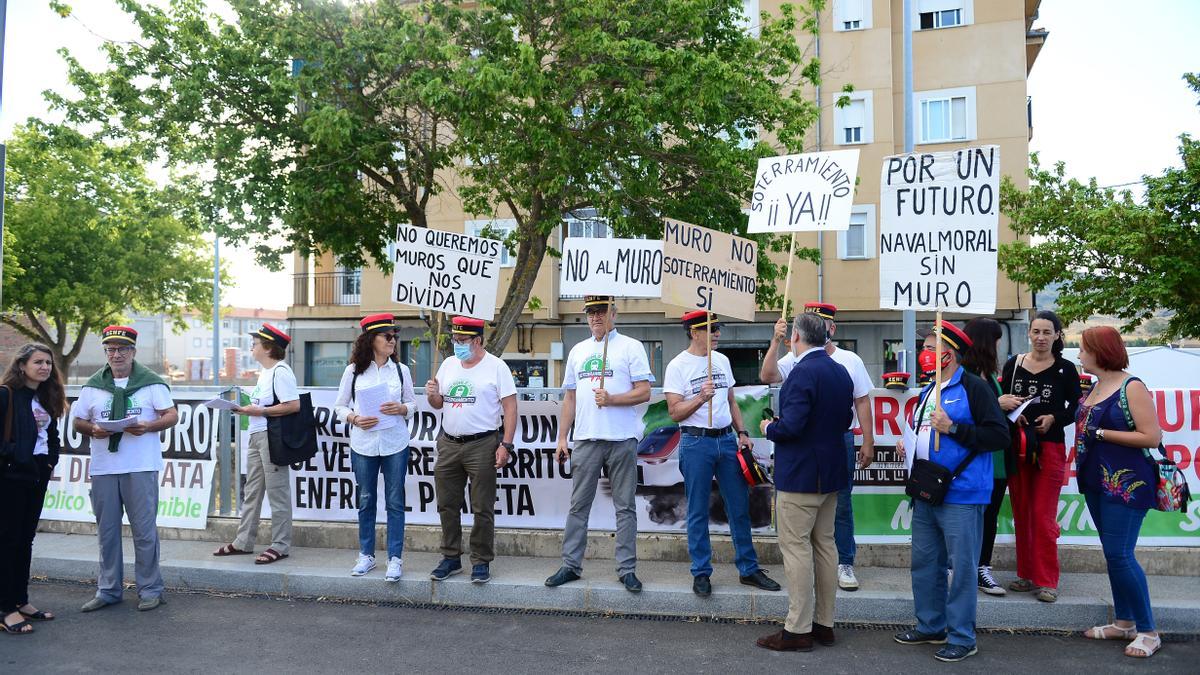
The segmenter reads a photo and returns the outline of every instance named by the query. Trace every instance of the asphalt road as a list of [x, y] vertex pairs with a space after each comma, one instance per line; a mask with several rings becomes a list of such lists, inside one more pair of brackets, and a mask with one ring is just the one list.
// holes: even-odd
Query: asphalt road
[[35, 582], [30, 591], [35, 605], [60, 612], [56, 621], [34, 624], [38, 632], [29, 636], [0, 635], [0, 672], [226, 673], [231, 672], [358, 673], [710, 673], [819, 671], [823, 673], [917, 672], [945, 668], [961, 672], [1015, 673], [1200, 672], [1200, 641], [1172, 641], [1150, 660], [1124, 658], [1120, 642], [1097, 643], [1075, 636], [981, 634], [979, 654], [960, 664], [943, 664], [932, 659], [933, 646], [906, 647], [894, 643], [888, 630], [838, 629], [839, 645], [806, 653], [772, 653], [754, 646], [755, 639], [778, 628], [767, 625], [430, 609], [178, 593], [168, 593], [165, 606], [146, 614], [135, 611], [136, 595], [129, 591], [123, 604], [85, 615], [77, 609], [94, 594], [88, 586]]

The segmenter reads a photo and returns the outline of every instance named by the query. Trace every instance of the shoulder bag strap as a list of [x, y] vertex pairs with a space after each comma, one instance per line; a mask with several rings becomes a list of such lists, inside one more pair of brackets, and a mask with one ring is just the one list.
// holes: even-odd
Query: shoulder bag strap
[[[1118, 404], [1126, 420], [1128, 426], [1131, 431], [1136, 429], [1133, 417], [1128, 402], [1127, 391], [1128, 383], [1137, 378], [1130, 376], [1123, 381], [1119, 390]], [[1153, 456], [1153, 451], [1149, 448], [1141, 448], [1145, 458], [1152, 463], [1157, 464]], [[1165, 450], [1160, 442], [1158, 450], [1162, 456], [1166, 458]]]
[[355, 400], [356, 388], [356, 382], [359, 375], [359, 372], [354, 372], [352, 378], [350, 397], [350, 401], [352, 404]]
[[277, 363], [272, 370], [271, 386], [274, 403], [271, 405], [277, 405], [279, 401], [275, 389], [275, 378], [277, 374], [277, 368], [281, 364]]

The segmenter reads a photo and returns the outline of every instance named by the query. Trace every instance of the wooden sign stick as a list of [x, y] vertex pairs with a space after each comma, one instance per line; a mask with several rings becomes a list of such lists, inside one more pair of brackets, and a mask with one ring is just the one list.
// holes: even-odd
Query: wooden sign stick
[[792, 266], [794, 257], [795, 239], [795, 234], [793, 231], [790, 236], [790, 240], [787, 264], [787, 271], [785, 281], [785, 291], [783, 297], [783, 308], [780, 317], [786, 320], [790, 293], [790, 283], [792, 275]]
[[[712, 381], [712, 351], [711, 334], [712, 314], [706, 311], [706, 318], [707, 322], [706, 329], [707, 357], [707, 362], [708, 380]], [[713, 399], [708, 400], [708, 425], [711, 429], [713, 422]]]
[[[942, 311], [939, 307], [936, 314], [935, 327], [935, 388], [934, 392], [935, 400], [935, 412], [940, 411], [941, 407], [942, 368], [941, 366], [942, 344]], [[940, 434], [934, 427], [934, 452], [940, 451]]]

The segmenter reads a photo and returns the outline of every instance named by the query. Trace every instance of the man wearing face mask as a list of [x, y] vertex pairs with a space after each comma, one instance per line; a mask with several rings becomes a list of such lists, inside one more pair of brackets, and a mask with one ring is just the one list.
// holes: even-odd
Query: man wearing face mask
[[482, 320], [460, 316], [452, 319], [451, 337], [455, 355], [444, 360], [435, 377], [427, 382], [425, 392], [431, 408], [443, 411], [441, 433], [437, 440], [437, 458], [435, 466], [435, 485], [442, 530], [442, 561], [429, 576], [438, 582], [461, 572], [462, 538], [461, 511], [469, 478], [471, 510], [474, 520], [470, 536], [471, 582], [481, 584], [490, 581], [490, 563], [494, 558], [494, 517], [497, 470], [506, 464], [512, 451], [517, 419], [516, 387], [511, 371], [504, 361], [486, 351], [482, 345], [484, 325]]
[[[580, 579], [587, 540], [588, 520], [602, 468], [609, 479], [616, 516], [616, 551], [617, 577], [629, 592], [640, 592], [643, 586], [635, 574], [637, 523], [635, 496], [637, 481], [637, 445], [643, 426], [636, 406], [649, 400], [653, 378], [642, 342], [618, 333], [614, 327], [616, 312], [612, 296], [590, 295], [583, 300], [591, 335], [572, 349], [566, 362], [556, 458], [560, 463], [571, 457], [572, 488], [571, 503], [564, 529], [562, 567], [544, 582], [546, 586], [555, 587]], [[573, 430], [573, 449], [568, 451], [568, 436]]]
[[854, 384], [848, 372], [824, 350], [827, 334], [823, 318], [814, 313], [803, 313], [795, 319], [789, 349], [795, 364], [779, 394], [780, 415], [775, 421], [762, 420], [762, 433], [774, 443], [779, 542], [788, 582], [789, 610], [783, 630], [757, 640], [758, 646], [777, 651], [811, 651], [814, 641], [826, 646], [834, 645], [834, 600], [837, 590], [837, 554], [834, 523], [839, 493], [849, 481], [845, 460], [844, 431], [851, 422]]
[[[902, 441], [897, 443], [899, 453], [914, 452], [916, 459], [930, 460], [953, 472], [963, 468], [951, 481], [943, 503], [936, 506], [918, 499], [913, 499], [911, 577], [917, 626], [894, 636], [899, 644], [945, 644], [934, 656], [940, 661], [957, 662], [977, 653], [975, 628], [977, 589], [976, 567], [982, 541], [984, 510], [990, 501], [993, 484], [992, 450], [1009, 444], [1008, 425], [993, 389], [983, 379], [959, 367], [962, 352], [973, 343], [966, 333], [953, 324], [942, 322], [942, 350], [940, 363], [936, 355], [937, 332], [928, 334], [918, 361], [922, 370], [940, 370], [941, 388], [938, 393], [936, 383], [924, 388], [907, 423], [916, 434], [916, 447], [907, 449]], [[952, 580], [947, 580], [947, 568], [955, 570]]]

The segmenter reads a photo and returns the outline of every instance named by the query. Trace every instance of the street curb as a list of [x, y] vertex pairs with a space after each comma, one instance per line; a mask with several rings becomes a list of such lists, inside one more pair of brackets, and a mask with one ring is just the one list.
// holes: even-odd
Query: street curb
[[[168, 590], [267, 595], [272, 597], [466, 608], [504, 609], [602, 615], [683, 617], [702, 620], [779, 621], [787, 614], [788, 599], [785, 592], [773, 593], [727, 584], [716, 587], [710, 598], [699, 598], [688, 590], [647, 588], [641, 594], [629, 594], [617, 580], [586, 579], [555, 589], [532, 583], [514, 583], [497, 577], [485, 585], [472, 584], [465, 573], [438, 583], [414, 572], [395, 583], [279, 567], [280, 563], [253, 569], [232, 568], [217, 561], [183, 565], [165, 561], [160, 567]], [[981, 631], [1078, 631], [1113, 621], [1111, 604], [1101, 597], [1062, 598], [1056, 603], [1030, 603], [1028, 598], [980, 596], [977, 625]], [[838, 593], [835, 614], [838, 624], [873, 626], [911, 625], [914, 617], [911, 596], [895, 592], [862, 590], [855, 593]], [[99, 567], [97, 561], [70, 557], [34, 555], [32, 574], [56, 581], [94, 580]], [[1200, 635], [1200, 613], [1196, 607], [1168, 601], [1154, 604], [1155, 622], [1173, 635]], [[127, 562], [126, 579], [133, 576], [133, 562]]]

